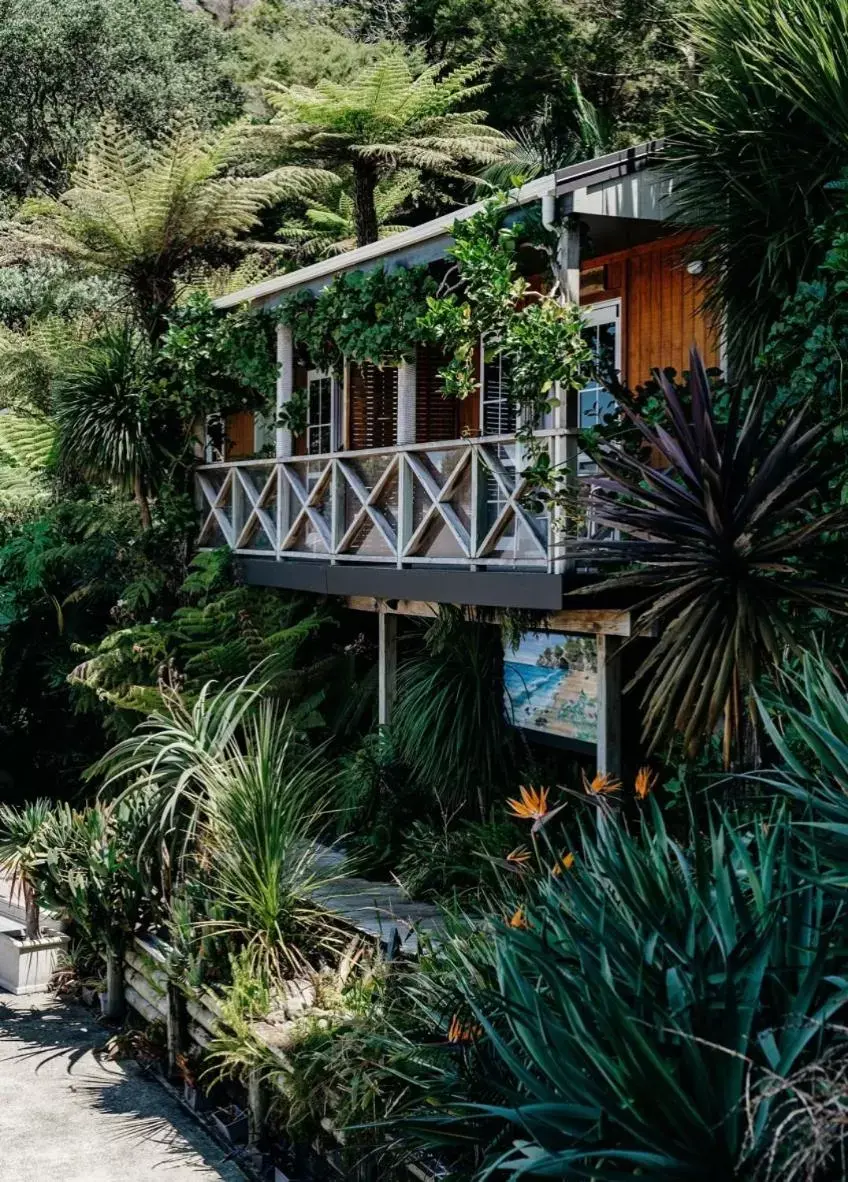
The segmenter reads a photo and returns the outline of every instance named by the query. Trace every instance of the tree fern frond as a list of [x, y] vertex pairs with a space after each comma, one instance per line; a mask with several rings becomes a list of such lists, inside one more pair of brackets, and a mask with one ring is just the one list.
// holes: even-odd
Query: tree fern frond
[[190, 122], [179, 124], [152, 145], [140, 143], [128, 132], [108, 119], [103, 122], [87, 156], [73, 175], [71, 187], [58, 198], [24, 203], [16, 218], [1, 228], [7, 239], [75, 262], [90, 270], [117, 276], [129, 287], [141, 314], [155, 326], [175, 294], [177, 281], [191, 277], [194, 269], [223, 244], [232, 243], [258, 226], [260, 210], [285, 197], [304, 196], [323, 178], [318, 170], [286, 166], [261, 176], [247, 176], [228, 171], [239, 153], [242, 124], [214, 132], [203, 132]]
[[32, 416], [23, 416], [8, 412], [0, 414], [0, 458], [15, 465], [20, 468], [35, 471], [45, 468], [49, 461], [55, 444], [55, 429], [52, 423], [44, 418]]

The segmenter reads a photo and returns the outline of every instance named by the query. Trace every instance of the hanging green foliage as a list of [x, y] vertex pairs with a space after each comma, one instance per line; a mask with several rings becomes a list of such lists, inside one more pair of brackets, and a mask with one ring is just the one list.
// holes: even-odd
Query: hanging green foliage
[[213, 410], [224, 413], [242, 409], [267, 409], [274, 405], [277, 368], [273, 318], [267, 311], [244, 305], [225, 315], [217, 311], [206, 293], [198, 292], [170, 315], [168, 328], [159, 348], [157, 359], [161, 390], [168, 395], [186, 418]]
[[427, 311], [421, 322], [422, 337], [450, 354], [450, 360], [440, 372], [446, 395], [464, 399], [477, 391], [478, 378], [475, 354], [479, 341], [490, 342], [491, 353], [502, 357], [509, 370], [508, 395], [519, 413], [518, 438], [526, 444], [533, 483], [543, 486], [551, 484], [551, 463], [547, 450], [533, 435], [546, 414], [558, 404], [556, 390], [579, 389], [591, 376], [593, 358], [583, 335], [584, 324], [578, 306], [561, 301], [556, 285], [548, 292], [535, 291], [520, 273], [518, 252], [521, 245], [530, 245], [552, 257], [555, 246], [555, 236], [543, 227], [537, 211], [509, 225], [506, 220], [508, 196], [499, 194], [477, 214], [453, 225], [454, 242], [447, 252], [456, 265], [445, 278], [437, 294], [427, 299]]
[[413, 358], [416, 344], [422, 339], [419, 323], [426, 311], [428, 299], [436, 294], [436, 283], [425, 267], [400, 268], [391, 272], [381, 267], [367, 272], [356, 271], [339, 275], [317, 294], [306, 291], [297, 293], [284, 300], [276, 309], [280, 322], [290, 325], [296, 343], [307, 352], [312, 364], [327, 371], [340, 372], [345, 359], [358, 363], [393, 364]]

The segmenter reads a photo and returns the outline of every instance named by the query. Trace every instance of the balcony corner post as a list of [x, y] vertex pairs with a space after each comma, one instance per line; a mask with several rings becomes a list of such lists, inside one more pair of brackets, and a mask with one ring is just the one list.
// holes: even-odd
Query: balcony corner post
[[[398, 368], [398, 394], [396, 440], [399, 446], [416, 442], [417, 370], [416, 361], [402, 362]], [[401, 569], [406, 548], [413, 531], [412, 481], [409, 466], [403, 453], [399, 453], [397, 457], [398, 498], [397, 565]]]
[[[577, 391], [564, 389], [558, 384], [556, 391], [558, 404], [554, 411], [553, 465], [570, 493], [576, 492], [578, 451], [576, 435], [572, 429], [576, 424]], [[561, 226], [555, 266], [560, 299], [563, 304], [580, 304], [580, 269], [581, 235], [579, 220], [573, 214], [565, 217]], [[554, 508], [549, 533], [549, 569], [554, 573], [564, 574], [574, 565], [567, 556], [567, 540], [570, 522], [563, 519], [563, 510]]]

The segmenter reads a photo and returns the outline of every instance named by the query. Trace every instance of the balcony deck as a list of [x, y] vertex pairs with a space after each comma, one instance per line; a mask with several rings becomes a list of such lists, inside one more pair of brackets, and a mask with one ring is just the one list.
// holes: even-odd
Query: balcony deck
[[[202, 518], [200, 547], [226, 546], [243, 557], [339, 564], [350, 563], [408, 568], [431, 567], [483, 570], [555, 572], [565, 557], [561, 526], [529, 505], [521, 443], [512, 434], [306, 456], [244, 460], [200, 465], [196, 475]], [[536, 436], [555, 461], [569, 452], [576, 473], [576, 442], [574, 431], [541, 431]]]

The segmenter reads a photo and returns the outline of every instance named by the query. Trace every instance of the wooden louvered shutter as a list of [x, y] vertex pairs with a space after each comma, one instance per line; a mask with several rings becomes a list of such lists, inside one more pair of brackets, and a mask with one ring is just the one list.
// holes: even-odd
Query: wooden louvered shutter
[[255, 451], [255, 419], [253, 411], [240, 411], [226, 417], [226, 459], [231, 460], [243, 458], [253, 455]]
[[443, 385], [437, 372], [446, 362], [446, 356], [434, 348], [418, 347], [416, 362], [416, 442], [433, 442], [456, 439], [459, 435], [459, 407], [456, 399], [442, 397]]
[[354, 449], [393, 447], [396, 443], [397, 428], [398, 375], [396, 367], [385, 367], [381, 369], [368, 362], [358, 365], [350, 365], [350, 447]]

